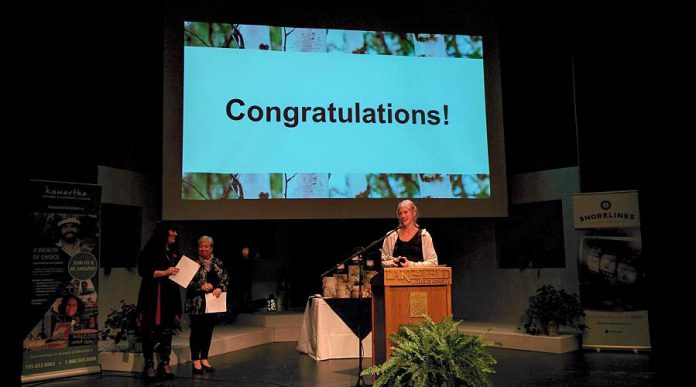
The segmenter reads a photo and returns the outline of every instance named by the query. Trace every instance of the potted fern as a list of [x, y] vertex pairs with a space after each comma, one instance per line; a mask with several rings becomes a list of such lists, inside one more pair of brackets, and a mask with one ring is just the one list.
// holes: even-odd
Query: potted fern
[[492, 386], [488, 376], [495, 372], [492, 367], [496, 362], [486, 347], [484, 339], [480, 337], [467, 335], [457, 329], [460, 322], [453, 322], [452, 318], [447, 318], [439, 323], [434, 323], [430, 317], [425, 316], [425, 320], [418, 324], [402, 326], [399, 332], [390, 335], [389, 339], [393, 344], [391, 355], [384, 363], [365, 369], [360, 375], [365, 376], [377, 376], [373, 386]]
[[529, 306], [524, 315], [524, 329], [526, 333], [536, 335], [545, 334], [551, 336], [557, 336], [560, 326], [567, 326], [581, 332], [586, 328], [583, 321], [584, 313], [578, 295], [573, 293], [568, 293], [564, 289], [558, 290], [551, 285], [545, 285], [535, 291], [537, 293], [529, 298]]

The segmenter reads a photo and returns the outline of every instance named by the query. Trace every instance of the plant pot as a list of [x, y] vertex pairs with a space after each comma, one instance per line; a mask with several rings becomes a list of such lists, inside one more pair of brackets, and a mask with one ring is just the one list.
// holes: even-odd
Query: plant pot
[[557, 322], [555, 321], [549, 321], [547, 324], [546, 328], [546, 332], [548, 336], [553, 337], [558, 336], [559, 330], [559, 326]]
[[130, 345], [129, 341], [126, 336], [126, 338], [122, 339], [117, 342], [114, 339], [114, 347], [115, 351], [124, 352], [128, 352], [130, 349]]
[[129, 331], [127, 336], [128, 350], [130, 352], [141, 353], [142, 351], [142, 342], [141, 338], [137, 335], [136, 335], [135, 331]]

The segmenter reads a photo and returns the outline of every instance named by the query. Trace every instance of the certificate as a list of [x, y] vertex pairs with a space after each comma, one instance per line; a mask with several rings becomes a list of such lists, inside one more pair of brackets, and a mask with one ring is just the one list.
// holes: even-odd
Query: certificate
[[186, 288], [189, 284], [194, 276], [197, 272], [200, 265], [196, 262], [187, 257], [188, 256], [183, 255], [176, 266], [176, 267], [180, 269], [178, 273], [169, 276], [169, 279], [180, 285], [182, 287]]
[[210, 293], [206, 293], [205, 296], [206, 306], [205, 313], [221, 313], [227, 311], [226, 306], [226, 292], [221, 292], [220, 297], [216, 297], [212, 292]]

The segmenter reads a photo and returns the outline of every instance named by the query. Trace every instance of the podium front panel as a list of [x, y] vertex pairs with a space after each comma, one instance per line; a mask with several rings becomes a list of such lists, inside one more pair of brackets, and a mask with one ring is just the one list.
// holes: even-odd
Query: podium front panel
[[373, 364], [379, 364], [384, 361], [390, 356], [391, 344], [388, 340], [389, 335], [398, 331], [401, 325], [421, 322], [424, 318], [423, 314], [430, 316], [437, 323], [444, 318], [452, 315], [451, 296], [451, 267], [428, 267], [426, 268], [388, 268], [379, 273], [372, 281], [373, 298], [372, 297], [373, 319]]

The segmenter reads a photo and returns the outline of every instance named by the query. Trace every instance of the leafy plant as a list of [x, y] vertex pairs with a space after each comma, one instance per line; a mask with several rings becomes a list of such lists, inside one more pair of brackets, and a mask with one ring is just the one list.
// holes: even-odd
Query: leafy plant
[[418, 324], [402, 326], [399, 332], [390, 335], [389, 340], [395, 344], [388, 359], [383, 363], [364, 370], [361, 375], [377, 375], [373, 386], [492, 386], [488, 375], [495, 372], [492, 367], [496, 362], [486, 347], [483, 337], [465, 335], [456, 328], [461, 322], [453, 322], [451, 316], [436, 324], [426, 315], [425, 320]]
[[[129, 333], [136, 333], [139, 331], [140, 327], [139, 315], [135, 304], [126, 304], [124, 300], [120, 300], [120, 310], [116, 310], [112, 308], [105, 322], [106, 329], [100, 332], [100, 337], [103, 341], [109, 338], [113, 339], [115, 344], [117, 344], [122, 340], [127, 340]], [[171, 332], [175, 335], [183, 330], [182, 329], [178, 321]]]
[[124, 300], [120, 300], [120, 310], [111, 309], [111, 311], [107, 317], [105, 324], [106, 329], [100, 332], [101, 339], [112, 338], [117, 345], [122, 340], [128, 339], [127, 338], [129, 331], [133, 332], [138, 328], [137, 317], [137, 308], [135, 304], [126, 304]]
[[573, 293], [568, 293], [564, 289], [558, 290], [551, 285], [545, 285], [536, 290], [536, 295], [529, 297], [529, 306], [524, 317], [524, 329], [526, 333], [535, 335], [548, 334], [547, 327], [551, 324], [557, 324], [557, 326], [568, 326], [582, 332], [585, 328], [584, 321], [584, 313], [578, 295]]

